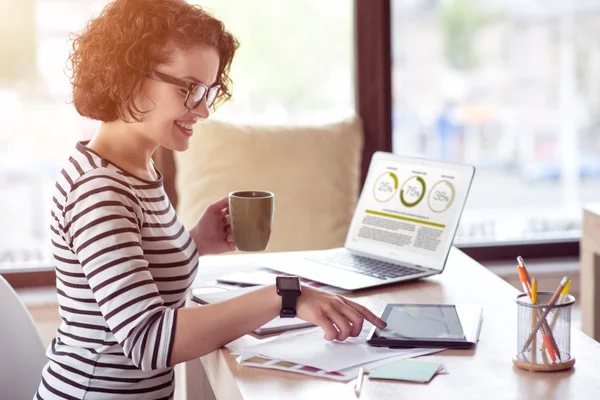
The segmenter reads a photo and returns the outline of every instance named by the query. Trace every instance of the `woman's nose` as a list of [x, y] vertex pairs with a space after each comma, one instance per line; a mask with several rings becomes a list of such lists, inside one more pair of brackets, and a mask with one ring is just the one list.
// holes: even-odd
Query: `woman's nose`
[[210, 111], [207, 105], [206, 100], [205, 98], [192, 110], [191, 111], [203, 119], [207, 119], [210, 115]]

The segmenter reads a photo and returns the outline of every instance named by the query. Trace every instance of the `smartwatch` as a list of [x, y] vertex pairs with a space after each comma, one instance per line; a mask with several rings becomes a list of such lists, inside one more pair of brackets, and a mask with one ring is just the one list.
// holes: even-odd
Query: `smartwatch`
[[278, 276], [276, 279], [276, 284], [277, 294], [282, 297], [282, 305], [280, 313], [280, 318], [292, 318], [296, 317], [296, 310], [297, 298], [301, 295], [302, 289], [301, 291], [300, 279], [296, 276]]

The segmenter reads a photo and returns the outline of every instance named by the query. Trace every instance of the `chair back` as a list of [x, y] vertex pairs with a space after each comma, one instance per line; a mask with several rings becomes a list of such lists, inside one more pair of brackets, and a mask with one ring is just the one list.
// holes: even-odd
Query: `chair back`
[[23, 399], [31, 400], [35, 394], [41, 379], [42, 370], [47, 361], [44, 345], [34, 322], [27, 309], [17, 294], [4, 278], [0, 275], [0, 387], [0, 396], [4, 399], [18, 400]]

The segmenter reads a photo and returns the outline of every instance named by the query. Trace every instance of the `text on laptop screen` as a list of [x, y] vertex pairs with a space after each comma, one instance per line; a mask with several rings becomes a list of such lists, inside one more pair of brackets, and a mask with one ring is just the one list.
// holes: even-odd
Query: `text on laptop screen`
[[469, 189], [473, 174], [472, 167], [423, 161], [418, 159], [398, 157], [398, 161], [382, 159], [372, 162], [353, 220], [345, 246], [351, 249], [398, 261], [441, 270], [449, 252]]

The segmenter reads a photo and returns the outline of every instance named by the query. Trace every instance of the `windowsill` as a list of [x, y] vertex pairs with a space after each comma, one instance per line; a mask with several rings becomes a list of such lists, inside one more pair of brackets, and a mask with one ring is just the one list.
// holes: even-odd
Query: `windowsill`
[[501, 261], [515, 258], [520, 255], [526, 259], [542, 259], [572, 257], [579, 258], [580, 242], [580, 238], [571, 238], [569, 239], [555, 239], [512, 242], [474, 243], [468, 243], [456, 244], [456, 247], [477, 261], [481, 263], [492, 261]]
[[463, 242], [455, 243], [455, 246], [461, 249], [473, 248], [490, 247], [524, 246], [531, 245], [563, 244], [564, 243], [577, 243], [580, 241], [581, 235], [572, 235], [572, 236], [545, 238], [531, 238], [515, 240], [505, 240], [485, 241]]
[[10, 263], [0, 263], [0, 274], [28, 273], [33, 272], [43, 272], [54, 271], [54, 265], [48, 262], [12, 262]]
[[16, 291], [19, 296], [27, 308], [43, 307], [54, 306], [58, 306], [58, 301], [56, 289], [52, 287], [38, 287], [34, 288], [27, 288], [17, 289]]
[[54, 289], [56, 280], [55, 270], [53, 265], [46, 263], [4, 263], [0, 265], [0, 273], [15, 290], [27, 288], [41, 288], [45, 287]]

